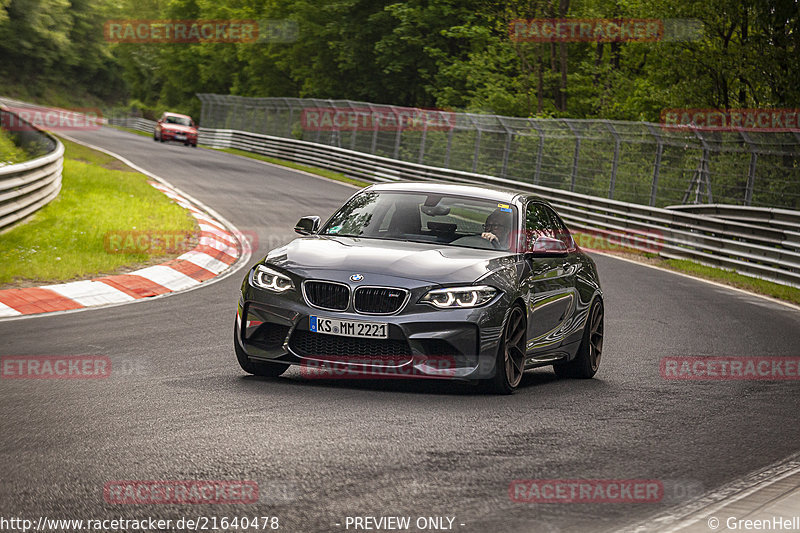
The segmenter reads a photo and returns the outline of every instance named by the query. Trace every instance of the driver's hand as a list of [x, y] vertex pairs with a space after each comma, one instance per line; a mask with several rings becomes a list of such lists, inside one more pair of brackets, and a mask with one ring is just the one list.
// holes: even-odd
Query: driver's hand
[[490, 232], [485, 232], [481, 234], [482, 238], [487, 240], [491, 242], [498, 242], [499, 244], [499, 240], [497, 236]]

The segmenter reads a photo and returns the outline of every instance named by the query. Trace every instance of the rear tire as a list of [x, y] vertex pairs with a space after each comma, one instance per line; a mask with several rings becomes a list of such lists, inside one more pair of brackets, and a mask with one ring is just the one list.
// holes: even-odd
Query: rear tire
[[264, 363], [251, 361], [241, 347], [237, 338], [237, 329], [235, 324], [234, 329], [234, 346], [237, 359], [242, 369], [246, 372], [250, 374], [262, 377], [277, 377], [283, 374], [288, 369], [289, 365], [280, 363]]
[[527, 340], [527, 323], [524, 309], [517, 303], [512, 308], [504, 324], [502, 336], [498, 349], [493, 377], [484, 382], [484, 386], [489, 393], [507, 395], [512, 394], [520, 384], [524, 371], [525, 355]]
[[556, 377], [563, 378], [590, 379], [595, 375], [599, 367], [602, 353], [604, 325], [604, 311], [601, 299], [596, 299], [591, 305], [581, 344], [578, 349], [575, 359], [565, 364], [553, 365]]

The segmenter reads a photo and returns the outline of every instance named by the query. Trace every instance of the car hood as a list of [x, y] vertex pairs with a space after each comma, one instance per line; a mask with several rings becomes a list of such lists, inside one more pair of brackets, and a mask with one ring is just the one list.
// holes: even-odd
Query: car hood
[[196, 133], [196, 129], [191, 127], [177, 124], [163, 124], [161, 128], [182, 133]]
[[341, 272], [347, 274], [375, 274], [417, 280], [435, 284], [458, 283], [471, 283], [486, 274], [513, 263], [514, 254], [506, 251], [483, 250], [423, 243], [344, 237], [312, 236], [294, 240], [285, 246], [271, 251], [266, 258], [267, 262], [305, 277], [324, 276], [326, 272]]

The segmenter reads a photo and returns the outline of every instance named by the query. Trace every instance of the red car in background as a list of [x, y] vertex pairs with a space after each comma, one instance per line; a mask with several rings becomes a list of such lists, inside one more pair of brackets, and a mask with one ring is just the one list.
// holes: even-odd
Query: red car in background
[[170, 141], [183, 142], [186, 146], [191, 145], [196, 148], [198, 140], [198, 134], [196, 125], [190, 116], [174, 113], [169, 113], [165, 112], [157, 122], [153, 135], [154, 141], [158, 141], [163, 142]]

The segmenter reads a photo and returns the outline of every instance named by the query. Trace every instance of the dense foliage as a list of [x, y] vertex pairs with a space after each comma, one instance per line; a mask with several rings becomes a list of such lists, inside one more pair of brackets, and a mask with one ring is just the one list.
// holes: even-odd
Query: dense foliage
[[[340, 98], [413, 106], [466, 109], [518, 116], [600, 117], [633, 120], [658, 120], [662, 108], [693, 107], [797, 107], [800, 103], [800, 11], [797, 0], [579, 0], [317, 0], [0, 0], [0, 90], [39, 94], [47, 87], [60, 87], [70, 95], [90, 94], [109, 102], [131, 102], [152, 111], [169, 108], [198, 113], [197, 91], [255, 96], [282, 96]], [[507, 31], [511, 20], [543, 17], [698, 19], [704, 24], [701, 39], [665, 42], [567, 43], [514, 42]], [[292, 21], [298, 29], [294, 42], [163, 44], [108, 43], [103, 36], [103, 25], [108, 19], [243, 19]]]

